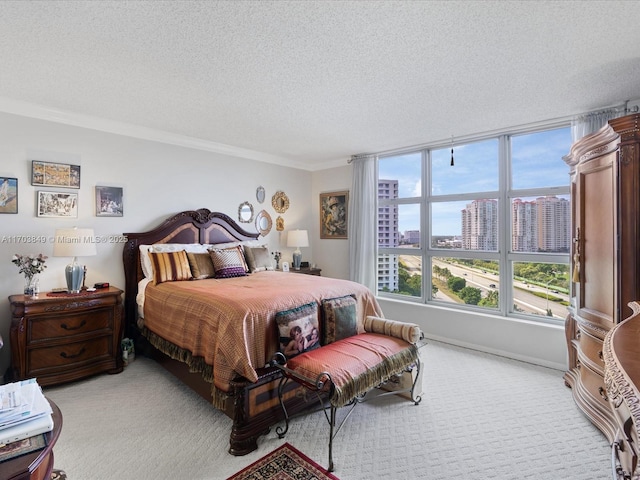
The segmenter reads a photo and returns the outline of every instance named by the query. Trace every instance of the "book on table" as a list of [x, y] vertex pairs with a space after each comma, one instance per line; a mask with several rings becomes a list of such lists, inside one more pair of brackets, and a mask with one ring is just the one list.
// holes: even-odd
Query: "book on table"
[[52, 409], [35, 378], [0, 386], [0, 446], [51, 431], [53, 427]]

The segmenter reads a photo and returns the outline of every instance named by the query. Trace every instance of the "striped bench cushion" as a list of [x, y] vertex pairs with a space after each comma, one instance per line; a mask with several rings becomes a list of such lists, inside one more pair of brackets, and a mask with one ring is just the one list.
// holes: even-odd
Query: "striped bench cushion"
[[381, 384], [393, 376], [400, 373], [417, 361], [418, 356], [417, 347], [401, 339], [377, 333], [364, 333], [345, 338], [311, 351], [302, 354], [288, 360], [287, 367], [302, 376], [314, 381], [323, 372], [329, 373], [335, 388], [330, 401], [336, 408], [347, 404], [354, 398]]

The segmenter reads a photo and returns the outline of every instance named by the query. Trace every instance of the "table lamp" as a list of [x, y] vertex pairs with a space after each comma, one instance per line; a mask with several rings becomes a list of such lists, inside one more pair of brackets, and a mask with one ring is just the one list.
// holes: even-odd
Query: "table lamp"
[[73, 257], [73, 261], [65, 267], [65, 275], [67, 288], [70, 293], [79, 293], [84, 283], [84, 279], [86, 272], [86, 267], [78, 264], [77, 257], [86, 256], [92, 256], [97, 254], [93, 228], [70, 228], [56, 229], [54, 243], [53, 256], [58, 257]]
[[302, 257], [301, 254], [300, 247], [309, 247], [308, 234], [306, 230], [293, 230], [289, 232], [287, 238], [287, 247], [295, 247], [296, 249], [293, 253], [293, 266], [295, 270], [300, 270], [301, 261]]

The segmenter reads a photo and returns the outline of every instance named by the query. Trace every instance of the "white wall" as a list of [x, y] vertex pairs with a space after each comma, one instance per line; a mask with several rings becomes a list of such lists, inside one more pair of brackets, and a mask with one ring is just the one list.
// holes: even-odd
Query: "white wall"
[[320, 206], [319, 195], [326, 192], [351, 191], [352, 170], [351, 165], [347, 165], [345, 160], [345, 166], [318, 171], [313, 173], [312, 204], [312, 209], [314, 216], [312, 231], [314, 249], [313, 250], [313, 261], [322, 271], [322, 275], [336, 278], [349, 279], [349, 260], [348, 239], [320, 239]]
[[[417, 323], [430, 338], [563, 370], [568, 367], [567, 348], [563, 326], [555, 326], [495, 316], [402, 301], [380, 298], [380, 303], [385, 316], [389, 318]], [[319, 267], [323, 268], [322, 274], [338, 278], [349, 278], [347, 240], [319, 240], [319, 193], [351, 189], [351, 165], [313, 173], [314, 210], [316, 218], [314, 222], [315, 234], [313, 255]]]
[[[5, 345], [0, 351], [0, 375], [8, 368], [10, 361], [9, 331], [11, 319], [8, 296], [23, 292], [23, 278], [11, 261], [12, 254], [42, 253], [51, 257], [46, 262], [47, 268], [41, 275], [41, 290], [65, 286], [63, 271], [70, 259], [52, 257], [52, 244], [48, 242], [33, 244], [11, 242], [14, 236], [51, 236], [58, 227], [73, 226], [93, 228], [97, 237], [150, 230], [165, 219], [183, 210], [204, 208], [225, 213], [237, 220], [237, 209], [242, 201], [253, 203], [255, 213], [264, 208], [273, 218], [273, 229], [266, 239], [272, 249], [283, 251], [283, 260], [291, 260], [292, 249], [279, 244], [280, 233], [275, 230], [276, 213], [271, 205], [271, 196], [278, 190], [284, 191], [290, 199], [290, 207], [282, 216], [285, 221], [285, 231], [292, 228], [313, 228], [310, 196], [312, 177], [310, 172], [198, 150], [138, 139], [8, 114], [0, 113], [0, 176], [18, 177], [18, 214], [0, 214], [0, 329]], [[79, 190], [30, 186], [31, 163], [33, 159], [81, 165], [81, 186]], [[123, 289], [122, 244], [106, 243], [97, 246], [98, 256], [81, 259], [88, 267], [87, 285], [103, 280]], [[78, 192], [78, 218], [68, 219], [36, 218], [36, 192], [40, 190]], [[124, 187], [124, 217], [95, 217], [95, 185]], [[266, 198], [263, 204], [257, 204], [255, 193], [260, 184], [266, 189]], [[312, 239], [303, 256], [312, 257], [314, 243]], [[256, 231], [254, 224], [241, 224], [247, 231]]]
[[[236, 219], [238, 205], [244, 201], [252, 202], [256, 214], [262, 207], [273, 217], [274, 227], [266, 239], [271, 249], [283, 251], [283, 260], [291, 260], [291, 250], [280, 243], [280, 233], [275, 231], [275, 220], [278, 215], [272, 208], [270, 200], [274, 192], [282, 189], [290, 198], [290, 209], [283, 215], [286, 230], [305, 227], [310, 233], [310, 246], [302, 249], [303, 259], [318, 265], [324, 276], [349, 279], [348, 240], [319, 240], [319, 193], [351, 190], [351, 165], [346, 165], [313, 173], [235, 157], [13, 115], [0, 113], [0, 176], [17, 177], [19, 181], [19, 214], [0, 214], [0, 331], [6, 346], [0, 350], [0, 373], [4, 372], [10, 363], [9, 331], [10, 325], [9, 295], [21, 293], [24, 280], [10, 260], [13, 254], [41, 253], [51, 256], [53, 246], [47, 242], [39, 244], [11, 243], [13, 236], [51, 236], [57, 227], [74, 226], [94, 228], [96, 235], [106, 236], [151, 229], [164, 219], [183, 210], [203, 208], [224, 212]], [[561, 369], [567, 365], [563, 328], [404, 302], [381, 299], [380, 303], [387, 317], [419, 323], [428, 337]], [[29, 183], [32, 159], [77, 164], [81, 165], [81, 186], [79, 190], [34, 187]], [[123, 288], [122, 244], [98, 244], [98, 255], [82, 260], [88, 266], [87, 284], [105, 281]], [[49, 219], [36, 217], [36, 194], [38, 190], [72, 191], [80, 194], [78, 219]], [[95, 185], [124, 187], [124, 217], [95, 217], [94, 190]], [[69, 259], [49, 258], [41, 280], [42, 290], [65, 285], [63, 270]], [[265, 186], [267, 197], [263, 204], [257, 204], [254, 191], [260, 185]], [[255, 231], [253, 224], [243, 224], [247, 230]]]

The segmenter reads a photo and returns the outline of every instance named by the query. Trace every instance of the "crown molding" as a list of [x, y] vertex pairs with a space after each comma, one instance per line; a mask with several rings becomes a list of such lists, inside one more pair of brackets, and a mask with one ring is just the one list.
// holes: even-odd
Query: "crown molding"
[[4, 97], [0, 97], [0, 112], [6, 113], [78, 127], [145, 140], [216, 153], [246, 159], [309, 171], [309, 166], [300, 164], [288, 158], [244, 148], [205, 140], [141, 126], [80, 114]]

